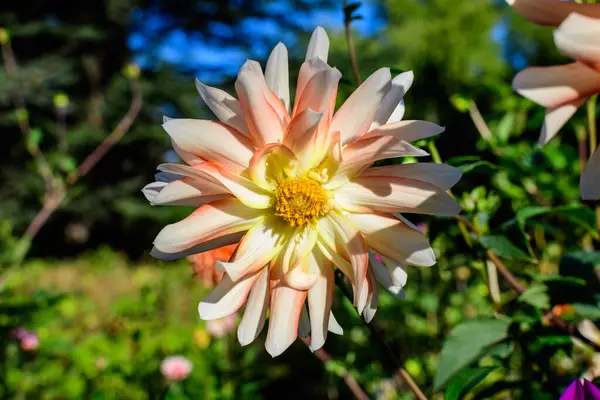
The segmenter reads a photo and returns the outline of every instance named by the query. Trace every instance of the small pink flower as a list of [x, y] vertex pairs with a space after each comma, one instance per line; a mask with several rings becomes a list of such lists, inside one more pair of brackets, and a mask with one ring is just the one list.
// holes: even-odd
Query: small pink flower
[[20, 343], [22, 350], [27, 351], [32, 351], [36, 350], [39, 346], [39, 341], [38, 336], [34, 333], [28, 333], [26, 334], [20, 338]]
[[171, 356], [165, 358], [162, 362], [160, 368], [161, 374], [166, 378], [171, 381], [181, 381], [187, 378], [191, 372], [193, 368], [192, 362], [186, 358], [182, 356]]
[[220, 338], [224, 336], [235, 328], [235, 323], [237, 315], [235, 313], [220, 319], [215, 320], [211, 320], [207, 322], [207, 329], [211, 336], [216, 338]]

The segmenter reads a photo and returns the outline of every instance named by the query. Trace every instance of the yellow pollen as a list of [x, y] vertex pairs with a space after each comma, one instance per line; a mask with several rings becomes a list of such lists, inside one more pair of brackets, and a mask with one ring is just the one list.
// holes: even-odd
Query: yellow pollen
[[319, 183], [307, 177], [300, 177], [298, 178], [288, 178], [280, 182], [276, 192], [276, 206], [275, 215], [279, 216], [289, 223], [292, 227], [296, 226], [300, 226], [313, 221], [320, 216], [324, 215], [328, 210], [327, 206], [329, 199], [327, 192], [323, 189]]

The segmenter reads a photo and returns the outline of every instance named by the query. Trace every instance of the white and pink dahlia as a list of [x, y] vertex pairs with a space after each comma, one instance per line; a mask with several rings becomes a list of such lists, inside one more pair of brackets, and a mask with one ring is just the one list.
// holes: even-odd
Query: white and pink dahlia
[[408, 143], [441, 133], [444, 129], [426, 121], [401, 121], [404, 112], [403, 95], [412, 83], [412, 72], [403, 73], [392, 79], [388, 67], [376, 71], [356, 90], [334, 114], [340, 72], [327, 64], [329, 38], [320, 26], [313, 34], [298, 78], [294, 105], [290, 100], [287, 49], [279, 43], [269, 57], [264, 75], [259, 63], [249, 60], [241, 67], [235, 86], [238, 99], [221, 90], [196, 82], [201, 96], [220, 121], [184, 119], [169, 119], [162, 125], [172, 139], [174, 148], [188, 165], [160, 164], [159, 181], [145, 187], [144, 192], [152, 204], [188, 205], [199, 207], [189, 217], [162, 230], [154, 241], [153, 255], [170, 259], [240, 242], [229, 262], [216, 262], [215, 268], [225, 273], [219, 285], [198, 306], [200, 317], [207, 320], [222, 318], [235, 312], [246, 304], [237, 337], [242, 345], [252, 342], [262, 330], [268, 309], [270, 317], [265, 349], [273, 356], [281, 354], [297, 337], [298, 332], [311, 335], [310, 348], [316, 350], [324, 344], [328, 330], [338, 333], [342, 331], [331, 313], [334, 284], [334, 265], [347, 276], [354, 288], [354, 304], [368, 322], [372, 319], [377, 305], [378, 281], [395, 296], [402, 297], [406, 276], [406, 265], [431, 266], [437, 261], [425, 235], [398, 213], [416, 213], [446, 216], [458, 214], [460, 207], [445, 191], [459, 181], [460, 173], [450, 166], [426, 163], [395, 165], [370, 168], [376, 161], [405, 156], [424, 156], [428, 153]]

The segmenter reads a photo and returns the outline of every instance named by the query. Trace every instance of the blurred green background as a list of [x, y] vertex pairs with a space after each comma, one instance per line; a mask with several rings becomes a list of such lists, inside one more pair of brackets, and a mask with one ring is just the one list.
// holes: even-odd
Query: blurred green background
[[[194, 88], [194, 77], [232, 92], [236, 71], [248, 57], [264, 63], [272, 47], [282, 40], [289, 49], [292, 88], [311, 30], [323, 24], [332, 39], [329, 63], [343, 72], [338, 102], [347, 97], [354, 88], [346, 42], [342, 1], [308, 0], [152, 0], [60, 1], [25, 0], [0, 4], [0, 41], [3, 45], [0, 98], [0, 398], [31, 399], [340, 399], [353, 398], [342, 377], [350, 372], [372, 399], [410, 399], [414, 398], [349, 303], [338, 292], [333, 306], [345, 335], [330, 335], [325, 348], [333, 360], [322, 364], [299, 339], [285, 354], [273, 360], [263, 349], [264, 337], [244, 349], [236, 342], [235, 329], [222, 335], [199, 320], [195, 306], [210, 289], [193, 276], [189, 261], [159, 262], [149, 257], [152, 241], [162, 227], [191, 213], [184, 207], [151, 207], [139, 190], [153, 179], [157, 164], [178, 160], [161, 125], [163, 117], [213, 118]], [[593, 347], [573, 342], [569, 334], [548, 323], [544, 313], [557, 305], [568, 304], [566, 318], [572, 323], [599, 319], [597, 266], [600, 256], [593, 250], [599, 238], [593, 204], [581, 204], [577, 187], [590, 115], [595, 119], [595, 109], [582, 110], [546, 148], [538, 150], [537, 139], [545, 111], [513, 93], [510, 82], [517, 71], [529, 65], [550, 65], [567, 62], [554, 48], [551, 29], [531, 25], [500, 0], [365, 0], [350, 4], [360, 72], [363, 78], [382, 66], [389, 66], [394, 74], [413, 69], [416, 81], [406, 97], [407, 119], [425, 119], [447, 127], [445, 134], [420, 146], [463, 171], [463, 179], [453, 191], [467, 216], [486, 239], [462, 232], [454, 219], [411, 219], [427, 229], [440, 263], [431, 269], [411, 268], [404, 301], [382, 292], [375, 323], [390, 341], [394, 353], [430, 398], [555, 399], [570, 380], [583, 375], [594, 378], [600, 362]], [[115, 129], [132, 103], [132, 90], [139, 86], [143, 104], [130, 129], [87, 175], [70, 185], [78, 166]], [[511, 291], [486, 260], [485, 249], [491, 247], [530, 289], [521, 297]], [[183, 382], [168, 383], [159, 371], [164, 357], [181, 354], [194, 363], [191, 375]], [[61, 190], [67, 186], [66, 197], [34, 236], [24, 234], [40, 209], [49, 203], [47, 182]], [[14, 334], [14, 328], [25, 328], [39, 340], [29, 349]], [[37, 153], [44, 153], [52, 176], [44, 180]], [[443, 389], [454, 378], [463, 383], [455, 394]], [[487, 341], [482, 336], [495, 330], [500, 332]], [[475, 126], [480, 115], [488, 128]], [[11, 71], [11, 57], [17, 62], [17, 71]]]

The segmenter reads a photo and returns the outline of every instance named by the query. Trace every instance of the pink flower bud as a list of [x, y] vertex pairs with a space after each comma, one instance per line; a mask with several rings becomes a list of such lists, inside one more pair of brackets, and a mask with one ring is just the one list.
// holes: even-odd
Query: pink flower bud
[[160, 368], [161, 374], [166, 378], [171, 381], [180, 381], [186, 379], [192, 371], [193, 367], [192, 363], [186, 358], [182, 356], [171, 356], [165, 358], [162, 362]]

